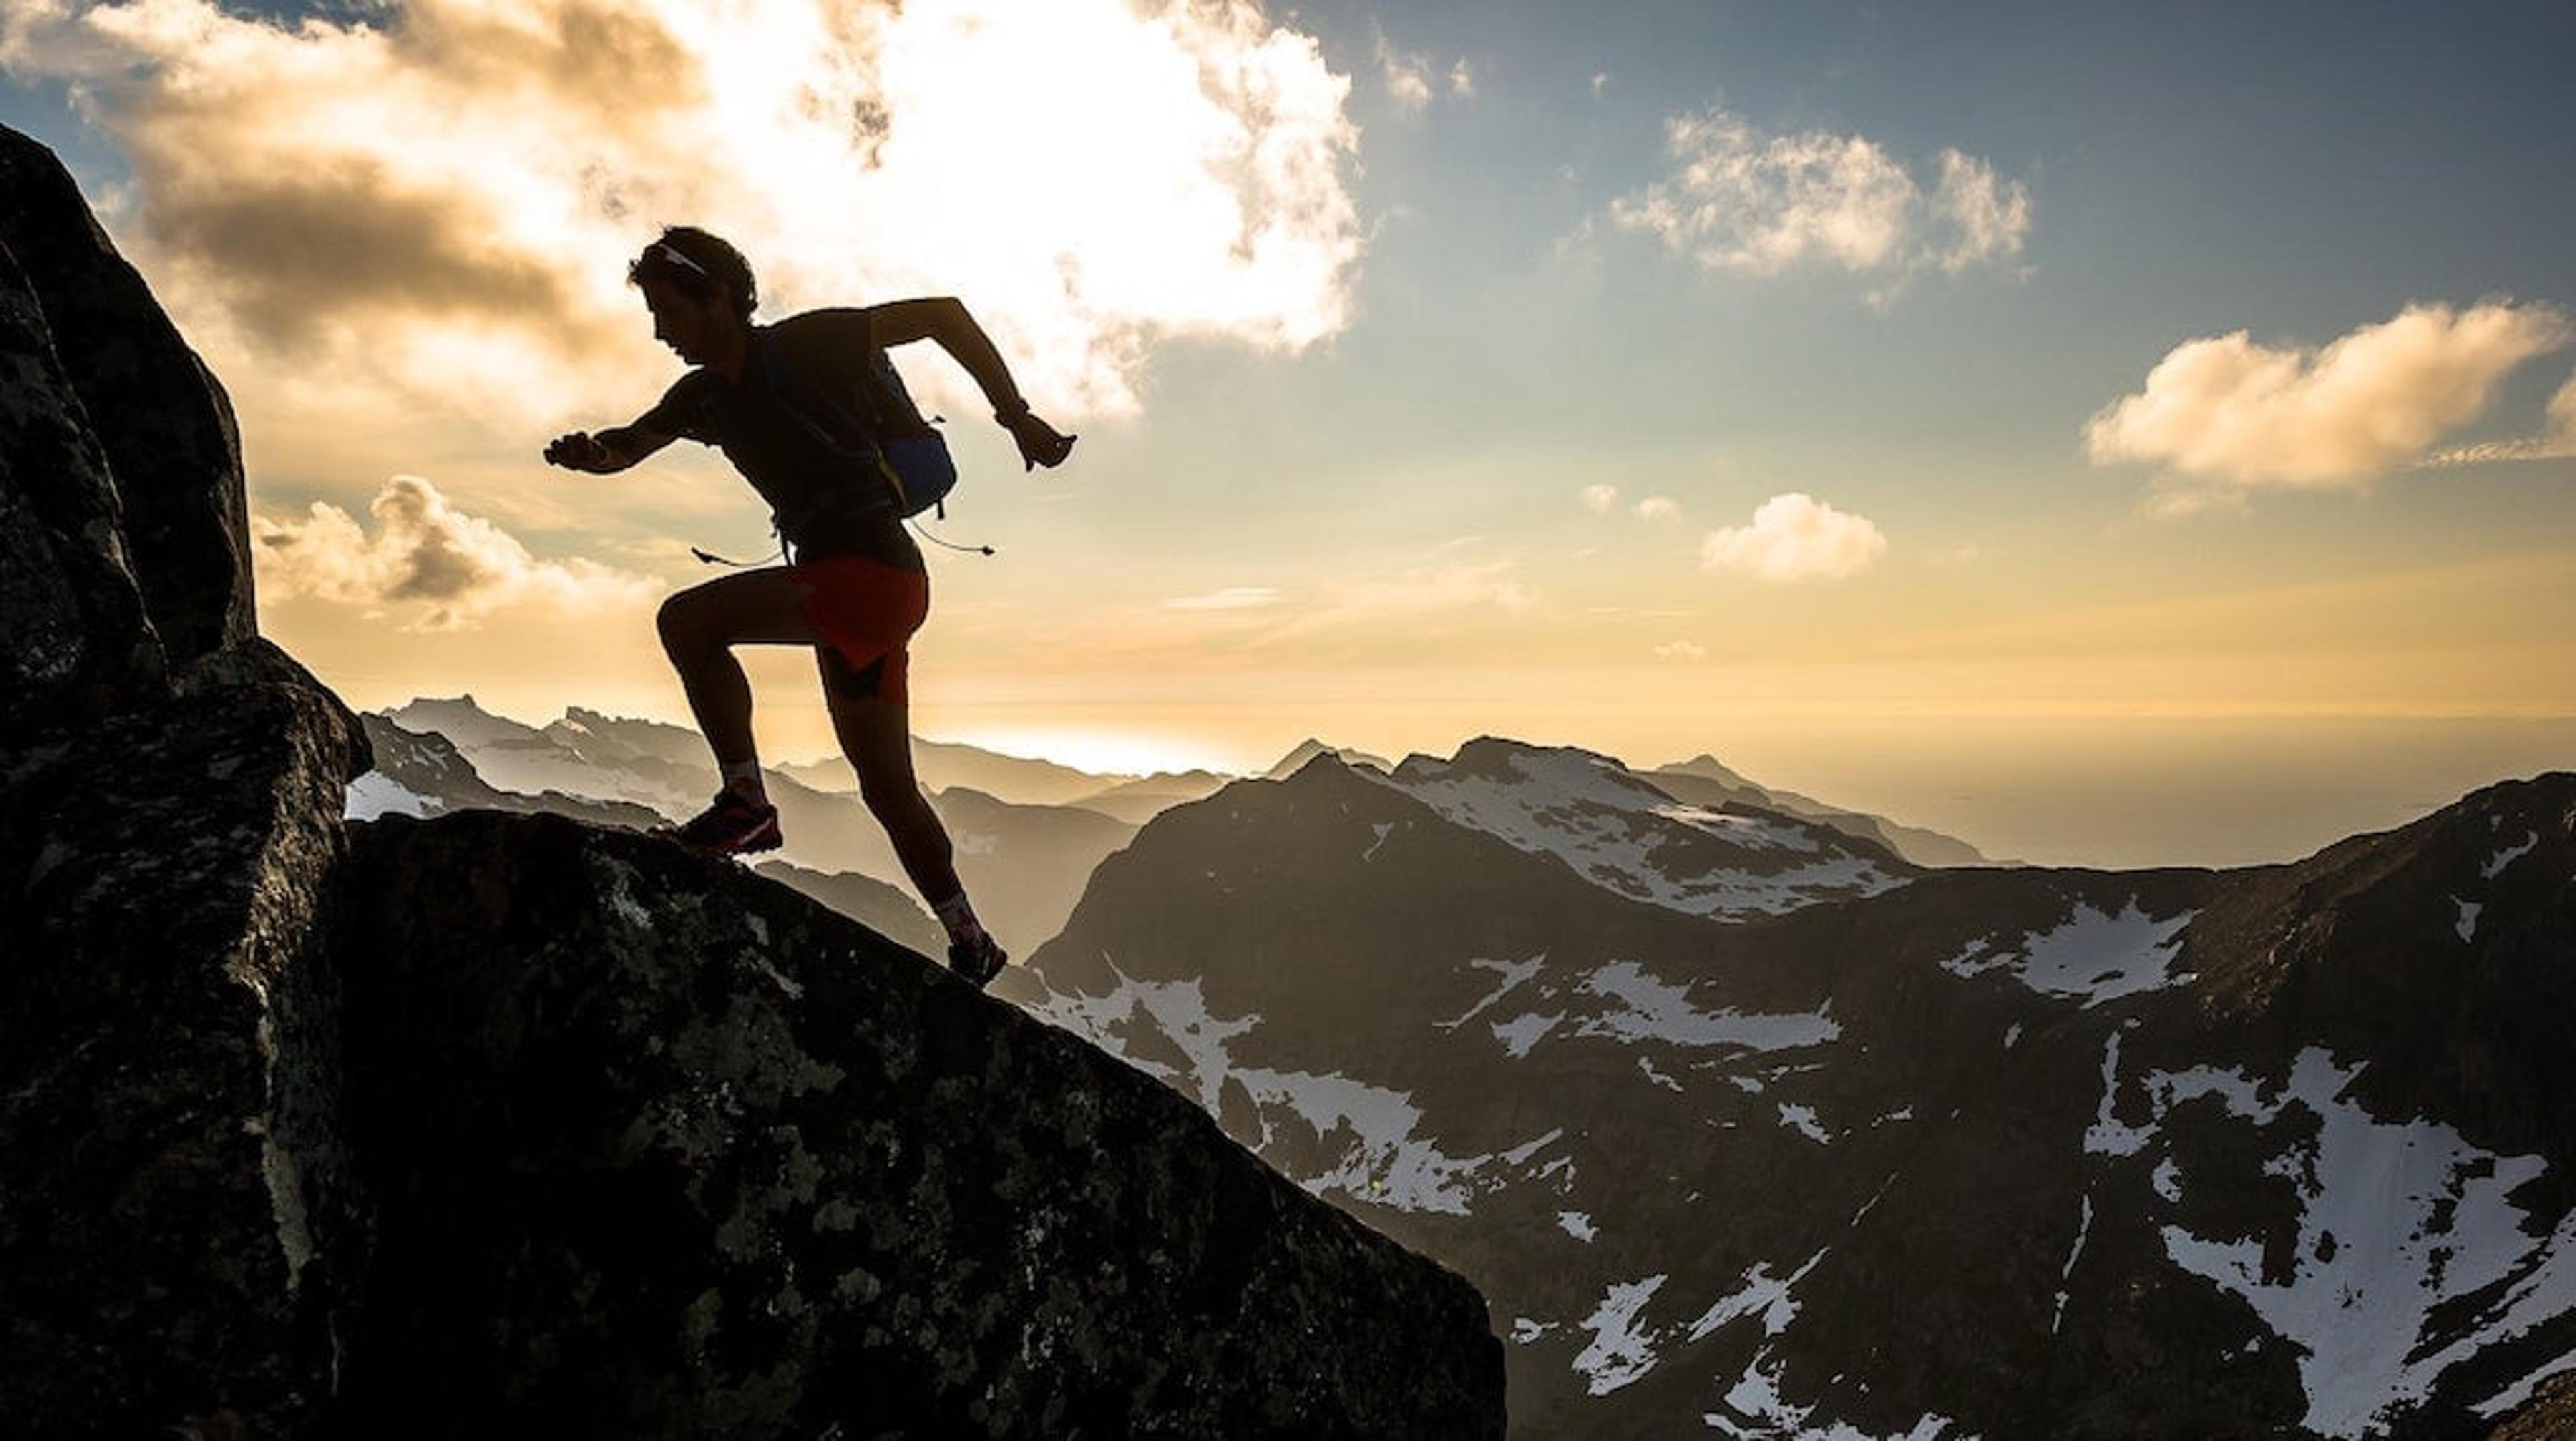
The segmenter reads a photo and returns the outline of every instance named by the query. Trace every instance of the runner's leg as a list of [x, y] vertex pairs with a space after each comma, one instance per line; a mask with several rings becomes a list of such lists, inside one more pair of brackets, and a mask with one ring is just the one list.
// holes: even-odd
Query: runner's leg
[[724, 577], [673, 595], [662, 606], [658, 620], [663, 645], [680, 678], [694, 716], [721, 768], [758, 761], [751, 726], [753, 706], [748, 679], [730, 649], [737, 644], [810, 644], [817, 638], [805, 604], [806, 589], [786, 570], [772, 568]]
[[912, 765], [908, 728], [908, 708], [904, 700], [861, 693], [872, 689], [865, 672], [854, 671], [835, 651], [817, 648], [827, 706], [840, 744], [859, 778], [863, 801], [884, 829], [907, 876], [924, 901], [934, 907], [964, 891], [954, 868], [952, 840], [921, 790]]

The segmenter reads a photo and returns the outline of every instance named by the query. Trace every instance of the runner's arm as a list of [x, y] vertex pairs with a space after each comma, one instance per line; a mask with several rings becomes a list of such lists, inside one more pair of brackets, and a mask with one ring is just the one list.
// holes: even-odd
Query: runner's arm
[[997, 348], [963, 304], [954, 297], [934, 297], [893, 302], [866, 309], [872, 346], [883, 349], [927, 338], [936, 342], [970, 374], [994, 408], [995, 420], [1011, 432], [1028, 468], [1057, 466], [1067, 457], [1076, 437], [1062, 434], [1034, 414], [1020, 392]]
[[609, 474], [631, 467], [671, 443], [674, 438], [639, 422], [594, 433], [572, 432], [556, 438], [545, 448], [544, 457], [549, 463], [565, 468], [595, 474]]

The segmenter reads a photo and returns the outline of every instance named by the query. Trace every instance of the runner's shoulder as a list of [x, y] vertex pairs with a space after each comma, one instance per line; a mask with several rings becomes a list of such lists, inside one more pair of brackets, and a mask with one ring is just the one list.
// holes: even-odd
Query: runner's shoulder
[[802, 312], [783, 318], [767, 328], [782, 341], [798, 346], [848, 344], [868, 347], [872, 330], [872, 310], [862, 307], [826, 307]]

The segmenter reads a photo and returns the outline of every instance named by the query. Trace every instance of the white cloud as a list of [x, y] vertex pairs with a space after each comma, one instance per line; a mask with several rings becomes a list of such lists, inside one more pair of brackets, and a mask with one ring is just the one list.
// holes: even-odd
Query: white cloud
[[1756, 509], [1748, 525], [1711, 531], [1702, 542], [1702, 569], [1738, 571], [1768, 581], [1785, 582], [1850, 577], [1873, 564], [1887, 551], [1887, 539], [1868, 518], [1838, 510], [1807, 495], [1793, 492], [1772, 497]]
[[1322, 609], [1324, 618], [1334, 622], [1388, 619], [1491, 607], [1514, 611], [1530, 609], [1537, 601], [1533, 593], [1510, 575], [1517, 563], [1508, 559], [1479, 562], [1450, 562], [1408, 568], [1398, 572], [1337, 584]]
[[1034, 398], [1062, 413], [1132, 411], [1134, 378], [1159, 340], [1192, 335], [1295, 350], [1342, 328], [1363, 234], [1349, 188], [1359, 137], [1343, 111], [1349, 82], [1328, 70], [1313, 38], [1267, 20], [1253, 1], [909, 0], [900, 7], [854, 0], [387, 0], [273, 22], [197, 0], [12, 0], [0, 64], [22, 78], [68, 81], [135, 175], [129, 242], [189, 325], [281, 366], [366, 372], [407, 392], [524, 408], [610, 370], [621, 394], [659, 355], [622, 267], [663, 222], [700, 223], [740, 243], [759, 270], [769, 311], [954, 292], [986, 319]]
[[1615, 503], [1619, 494], [1618, 487], [1606, 484], [1595, 484], [1584, 488], [1579, 494], [1582, 502], [1587, 508], [1597, 513], [1606, 513]]
[[1978, 264], [2003, 262], [2019, 254], [2030, 227], [2030, 203], [2026, 187], [2019, 182], [2001, 181], [1990, 164], [1953, 149], [1939, 154], [1940, 184], [1929, 201], [1936, 235], [1948, 235], [1946, 249], [1937, 242], [1929, 253], [1940, 268], [1954, 275]]
[[1688, 641], [1674, 641], [1654, 647], [1654, 654], [1660, 658], [1672, 660], [1693, 661], [1705, 659], [1708, 653], [1704, 647]]
[[1860, 136], [1811, 131], [1788, 135], [1763, 133], [1741, 117], [1715, 107], [1667, 120], [1667, 147], [1676, 168], [1668, 177], [1613, 203], [1610, 215], [1623, 227], [1647, 232], [1711, 270], [1758, 277], [1776, 275], [1806, 263], [1895, 278], [1932, 268], [1953, 273], [2018, 257], [2032, 220], [2026, 185], [2001, 179], [1989, 164], [1952, 149], [1938, 154], [1939, 181], [1929, 194], [1880, 144]]
[[1163, 602], [1164, 609], [1184, 612], [1237, 611], [1267, 608], [1279, 603], [1282, 593], [1273, 587], [1241, 586], [1196, 595], [1172, 598]]
[[1669, 497], [1653, 496], [1639, 501], [1632, 509], [1638, 517], [1651, 521], [1667, 521], [1676, 520], [1680, 517], [1681, 509], [1678, 503]]
[[2417, 465], [2429, 468], [2446, 468], [2487, 463], [2550, 460], [2576, 457], [2576, 378], [2572, 378], [2555, 393], [2546, 406], [2543, 431], [2535, 435], [2445, 448], [2422, 459]]
[[1399, 109], [1409, 113], [1418, 113], [1427, 107], [1432, 97], [1429, 58], [1424, 55], [1399, 52], [1381, 32], [1376, 39], [1376, 57], [1384, 87]]
[[[2184, 342], [2151, 369], [2143, 389], [2096, 413], [2084, 430], [2089, 454], [2096, 465], [2141, 461], [2165, 464], [2176, 473], [2160, 483], [2162, 513], [2207, 509], [2233, 489], [2266, 486], [2325, 488], [2354, 486], [2396, 468], [2425, 461], [2435, 441], [2487, 413], [2505, 376], [2526, 361], [2576, 340], [2576, 327], [2554, 307], [2491, 301], [2462, 312], [2443, 305], [2411, 305], [2389, 321], [2359, 328], [2319, 350], [2258, 345], [2245, 332]], [[2571, 400], [2563, 413], [2553, 401], [2553, 421], [2576, 410]]]
[[[1413, 115], [1424, 111], [1444, 84], [1444, 80], [1435, 78], [1438, 64], [1429, 53], [1399, 50], [1379, 27], [1373, 36], [1373, 50], [1382, 85], [1399, 110]], [[1445, 88], [1452, 98], [1472, 98], [1475, 86], [1475, 67], [1464, 58], [1455, 61], [1445, 73]]]
[[412, 613], [405, 628], [428, 631], [470, 628], [495, 612], [528, 606], [574, 615], [644, 607], [663, 589], [657, 580], [584, 560], [537, 560], [518, 540], [487, 520], [456, 511], [430, 481], [399, 475], [384, 486], [369, 508], [377, 526], [372, 538], [346, 510], [316, 502], [302, 518], [251, 517], [257, 580], [266, 599], [306, 597], [378, 611], [401, 609]]

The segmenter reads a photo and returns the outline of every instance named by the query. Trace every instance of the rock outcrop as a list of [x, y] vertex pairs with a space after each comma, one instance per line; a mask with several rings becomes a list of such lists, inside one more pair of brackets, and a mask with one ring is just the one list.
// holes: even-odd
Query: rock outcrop
[[[255, 634], [246, 502], [230, 400], [100, 228], [59, 160], [35, 141], [0, 126], [0, 298], [0, 377], [0, 471], [10, 477], [0, 523], [8, 548], [0, 596], [12, 619], [44, 617], [42, 628], [12, 626], [1, 646], [13, 676], [73, 672], [92, 694], [139, 695]], [[51, 686], [13, 686], [0, 704], [1, 724]]]
[[368, 767], [367, 735], [336, 697], [253, 631], [240, 469], [227, 404], [41, 146], [0, 129], [0, 1021], [0, 1390], [13, 1436], [1501, 1436], [1502, 1355], [1474, 1289], [1278, 1178], [1166, 1088], [784, 888], [643, 836], [497, 813], [344, 825], [345, 784]]
[[251, 650], [232, 682], [70, 730], [0, 755], [0, 928], [0, 1167], [0, 1387], [20, 1435], [94, 1434], [230, 1409], [272, 1434], [294, 1434], [317, 1415], [330, 1377], [332, 1286], [315, 1264], [343, 1198], [336, 1102], [336, 978], [308, 947], [315, 911], [344, 843], [336, 813], [342, 786], [364, 762], [345, 711], [275, 652]]
[[1183, 1098], [1069, 1036], [950, 981], [940, 968], [783, 888], [659, 842], [549, 818], [480, 813], [360, 826], [329, 932], [348, 989], [349, 1103], [362, 1191], [377, 1201], [377, 1254], [349, 1340], [348, 1389], [394, 1408], [362, 1417], [365, 1435], [485, 1435], [505, 1419], [543, 1434], [813, 1435], [838, 1421], [851, 1436], [1453, 1436], [1498, 1429], [1499, 1354], [1471, 1289], [1276, 1178]]

